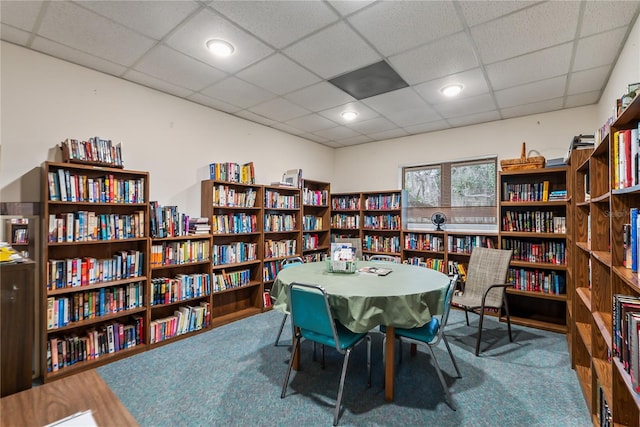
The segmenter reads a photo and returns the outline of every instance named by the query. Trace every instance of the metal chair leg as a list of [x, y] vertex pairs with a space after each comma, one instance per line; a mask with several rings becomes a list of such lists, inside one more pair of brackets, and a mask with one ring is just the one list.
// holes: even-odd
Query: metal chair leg
[[480, 345], [481, 339], [482, 330], [484, 315], [484, 307], [480, 307], [479, 319], [478, 334], [475, 353], [476, 356], [479, 356]]
[[459, 378], [463, 377], [462, 376], [456, 361], [451, 350], [448, 342], [445, 335], [443, 333], [442, 337], [453, 364]]
[[508, 333], [510, 342], [513, 342], [511, 326], [510, 317], [507, 299], [505, 294], [505, 297], [502, 299], [504, 300], [505, 312], [507, 320]]
[[286, 390], [288, 385], [289, 379], [296, 353], [299, 349], [300, 344], [300, 340], [297, 334], [294, 338], [292, 351], [290, 360], [288, 366], [286, 375], [283, 384], [281, 394], [281, 398], [285, 398]]
[[450, 393], [447, 385], [440, 368], [434, 353], [430, 345], [427, 345], [427, 347], [430, 351], [437, 374], [441, 383], [441, 385], [446, 396], [446, 399], [449, 405], [454, 411], [457, 410], [454, 402]]
[[468, 315], [468, 311], [466, 308], [464, 309], [466, 321], [467, 326], [470, 326], [469, 321]]
[[284, 328], [288, 316], [289, 315], [285, 313], [280, 326], [274, 345], [274, 346], [278, 346], [280, 338]]
[[347, 349], [345, 353], [341, 375], [339, 387], [336, 404], [334, 412], [334, 420], [333, 425], [336, 426], [338, 422], [339, 415], [340, 409], [340, 405], [342, 397], [345, 378], [350, 355], [351, 353], [351, 349]]

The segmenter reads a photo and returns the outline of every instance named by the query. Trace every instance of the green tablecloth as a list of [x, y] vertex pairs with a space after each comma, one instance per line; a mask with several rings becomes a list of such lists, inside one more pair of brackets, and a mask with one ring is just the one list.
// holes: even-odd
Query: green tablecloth
[[412, 328], [424, 325], [431, 319], [432, 315], [442, 314], [443, 308], [444, 291], [450, 279], [445, 274], [429, 269], [405, 264], [358, 262], [358, 268], [374, 265], [393, 269], [386, 277], [357, 272], [353, 274], [328, 273], [325, 261], [289, 267], [279, 272], [275, 281], [271, 292], [275, 300], [274, 309], [288, 313], [288, 297], [285, 288], [293, 282], [319, 285], [325, 288], [329, 296], [329, 301], [334, 317], [353, 332], [366, 332], [379, 325], [384, 325], [402, 328]]

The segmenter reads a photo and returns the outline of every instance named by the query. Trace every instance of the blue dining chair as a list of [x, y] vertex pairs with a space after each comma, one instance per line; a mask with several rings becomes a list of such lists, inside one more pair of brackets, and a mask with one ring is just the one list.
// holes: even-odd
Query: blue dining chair
[[[287, 258], [281, 261], [280, 270], [296, 265], [300, 265], [304, 262], [302, 258], [298, 256], [294, 257]], [[274, 346], [278, 346], [280, 338], [282, 334], [288, 316], [285, 312], [274, 344]], [[274, 298], [270, 296], [272, 300], [272, 304], [274, 303], [273, 299]]]
[[367, 344], [367, 361], [368, 387], [371, 387], [371, 337], [366, 333], [356, 333], [351, 331], [337, 321], [333, 319], [326, 291], [321, 287], [316, 285], [297, 283], [292, 283], [288, 289], [292, 324], [295, 330], [292, 353], [282, 388], [281, 398], [285, 397], [295, 356], [299, 349], [302, 338], [334, 348], [344, 356], [337, 398], [335, 404], [333, 425], [336, 426], [338, 422], [341, 402], [348, 363], [352, 349], [357, 345], [366, 340]]
[[[395, 335], [400, 343], [399, 362], [402, 362], [402, 342], [408, 342], [413, 344], [425, 346], [430, 352], [436, 372], [440, 381], [448, 403], [452, 410], [457, 410], [442, 373], [433, 350], [442, 340], [444, 342], [457, 374], [460, 379], [462, 376], [445, 335], [444, 330], [447, 323], [450, 310], [452, 297], [457, 283], [458, 276], [454, 275], [451, 279], [445, 293], [443, 313], [440, 318], [433, 316], [430, 321], [420, 327], [408, 329], [399, 328], [395, 328]], [[386, 333], [386, 328], [381, 325], [380, 330]]]

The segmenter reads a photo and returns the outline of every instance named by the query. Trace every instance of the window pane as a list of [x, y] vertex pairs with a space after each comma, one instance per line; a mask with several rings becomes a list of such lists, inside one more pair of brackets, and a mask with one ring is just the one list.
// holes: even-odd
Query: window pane
[[451, 207], [459, 207], [496, 206], [496, 164], [494, 161], [488, 162], [481, 162], [457, 164], [452, 164], [451, 171]]
[[436, 207], [441, 205], [441, 170], [440, 166], [435, 166], [431, 167], [427, 167], [411, 169], [405, 169], [404, 178], [404, 189], [406, 190], [408, 207], [423, 206], [429, 206]]

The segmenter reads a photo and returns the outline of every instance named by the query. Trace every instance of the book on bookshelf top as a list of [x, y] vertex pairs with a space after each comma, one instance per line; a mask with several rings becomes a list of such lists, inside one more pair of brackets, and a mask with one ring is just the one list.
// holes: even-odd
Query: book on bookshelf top
[[62, 158], [65, 163], [74, 163], [92, 165], [105, 166], [117, 168], [123, 168], [122, 147], [122, 143], [113, 144], [111, 140], [104, 139], [96, 136], [91, 138], [87, 141], [67, 138], [59, 144], [62, 152]]

